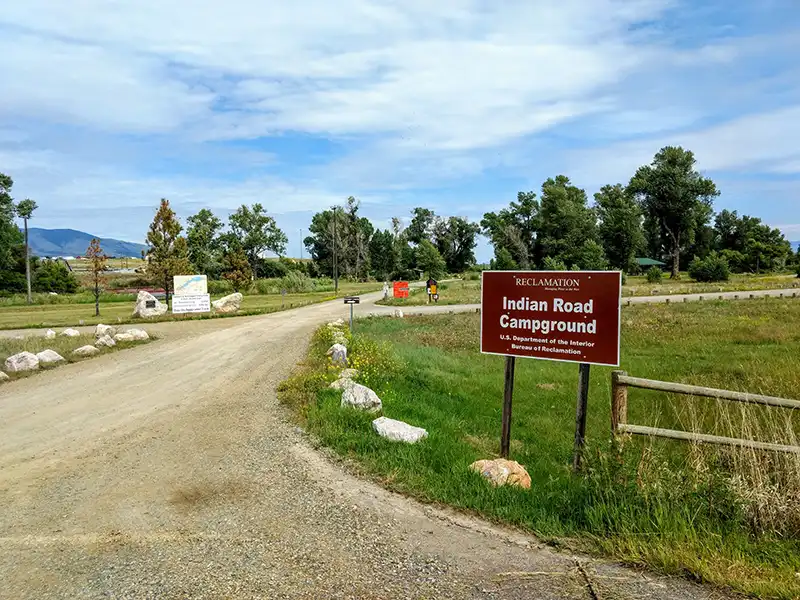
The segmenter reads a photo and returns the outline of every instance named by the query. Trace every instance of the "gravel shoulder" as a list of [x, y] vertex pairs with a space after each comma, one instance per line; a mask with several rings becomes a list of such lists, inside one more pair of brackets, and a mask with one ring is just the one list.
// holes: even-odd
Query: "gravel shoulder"
[[[356, 478], [292, 425], [275, 397], [275, 387], [302, 360], [310, 333], [321, 320], [347, 316], [347, 308], [338, 301], [260, 317], [188, 323], [164, 323], [149, 328], [163, 338], [152, 344], [41, 374], [0, 387], [0, 599], [91, 598], [535, 598], [546, 599], [723, 598], [723, 594], [684, 581], [657, 577], [584, 557], [551, 551], [529, 536], [488, 525], [482, 521], [414, 502]], [[378, 295], [362, 295], [364, 303]]]

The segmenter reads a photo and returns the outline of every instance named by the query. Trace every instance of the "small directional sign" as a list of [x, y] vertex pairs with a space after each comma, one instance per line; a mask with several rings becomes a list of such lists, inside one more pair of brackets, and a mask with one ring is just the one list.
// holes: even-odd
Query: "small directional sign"
[[344, 297], [344, 303], [347, 304], [360, 304], [360, 297], [356, 296], [347, 296], [349, 297]]

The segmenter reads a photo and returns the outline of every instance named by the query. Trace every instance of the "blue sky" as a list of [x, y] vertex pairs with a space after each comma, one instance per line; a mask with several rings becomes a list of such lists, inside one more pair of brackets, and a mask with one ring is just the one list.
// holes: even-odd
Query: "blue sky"
[[[183, 219], [205, 206], [224, 216], [243, 203], [262, 202], [290, 236], [289, 255], [300, 254], [300, 235], [313, 213], [353, 195], [361, 199], [363, 212], [380, 226], [420, 205], [475, 219], [510, 202], [520, 190], [538, 189], [544, 179], [563, 172], [591, 195], [606, 183], [624, 182], [662, 146], [677, 143], [696, 152], [699, 168], [723, 191], [715, 206], [759, 216], [800, 240], [800, 7], [796, 0], [555, 0], [439, 0], [354, 0], [269, 3], [252, 0], [217, 2], [139, 0], [135, 2], [28, 0], [8, 3], [0, 14], [0, 66], [4, 88], [0, 98], [0, 170], [15, 178], [15, 196], [38, 200], [35, 226], [77, 228], [100, 236], [142, 241], [159, 199], [167, 196]], [[483, 242], [478, 258], [488, 259], [490, 251]]]

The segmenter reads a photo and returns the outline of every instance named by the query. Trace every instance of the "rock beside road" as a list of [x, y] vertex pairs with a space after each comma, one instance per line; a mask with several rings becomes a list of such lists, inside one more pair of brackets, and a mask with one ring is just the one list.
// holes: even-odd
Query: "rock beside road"
[[149, 335], [145, 330], [139, 329], [129, 329], [122, 333], [124, 333], [132, 336], [134, 341], [147, 341], [150, 339]]
[[80, 332], [74, 329], [70, 328], [63, 330], [60, 335], [66, 337], [78, 337], [80, 336]]
[[136, 341], [135, 337], [130, 333], [126, 332], [116, 334], [113, 338], [115, 342], [132, 342]]
[[428, 432], [423, 428], [410, 425], [402, 421], [392, 419], [385, 417], [379, 417], [372, 422], [372, 427], [380, 436], [393, 441], [398, 441], [413, 444], [428, 436]]
[[500, 459], [493, 460], [478, 460], [470, 465], [470, 469], [479, 473], [490, 482], [493, 486], [501, 486], [506, 485], [517, 486], [528, 490], [531, 486], [531, 479], [524, 467], [515, 461]]
[[5, 382], [10, 381], [10, 377], [4, 372], [0, 371], [0, 383], [4, 383]]
[[105, 335], [96, 340], [96, 347], [106, 347], [110, 348], [116, 346], [116, 341], [109, 335]]
[[237, 292], [224, 297], [212, 302], [212, 307], [215, 313], [226, 314], [238, 312], [240, 310], [243, 299], [243, 295]]
[[[163, 315], [167, 312], [168, 308], [166, 304], [162, 303], [154, 296], [148, 292], [141, 289], [138, 294], [136, 304], [132, 315], [141, 318], [151, 318]], [[152, 304], [152, 308], [147, 307], [148, 302]]]
[[81, 357], [87, 357], [94, 356], [100, 353], [100, 350], [94, 346], [90, 345], [86, 345], [77, 349], [73, 351], [73, 355]]
[[36, 355], [26, 351], [25, 351], [6, 358], [5, 364], [5, 372], [14, 373], [35, 370], [39, 369], [40, 363], [39, 359]]
[[97, 324], [95, 331], [95, 338], [100, 339], [106, 337], [113, 337], [117, 333], [117, 329], [112, 326], [101, 324]]
[[45, 334], [45, 338], [49, 340], [54, 339], [58, 336], [57, 335], [55, 331], [51, 329], [48, 329]]
[[402, 310], [398, 308], [396, 310], [395, 308], [393, 315], [397, 318], [404, 318], [404, 314]]
[[363, 385], [354, 382], [350, 385], [344, 385], [341, 403], [341, 407], [348, 407], [369, 412], [378, 412], [382, 410], [382, 401], [373, 390]]
[[348, 387], [353, 385], [356, 383], [352, 379], [344, 378], [340, 378], [330, 384], [330, 388], [339, 390], [343, 390]]
[[65, 360], [61, 355], [51, 349], [47, 349], [35, 354], [41, 364], [53, 364], [65, 361]]
[[336, 343], [332, 345], [327, 352], [327, 356], [331, 356], [332, 365], [342, 367], [347, 367], [348, 363], [347, 358], [347, 349], [344, 345]]

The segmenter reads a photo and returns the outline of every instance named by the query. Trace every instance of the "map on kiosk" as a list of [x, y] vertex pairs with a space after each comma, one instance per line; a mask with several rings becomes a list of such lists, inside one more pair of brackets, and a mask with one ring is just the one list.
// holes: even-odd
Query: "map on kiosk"
[[207, 275], [190, 275], [188, 276], [174, 276], [174, 295], [198, 295], [207, 294]]

